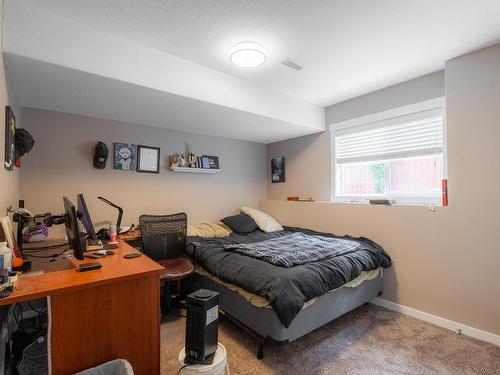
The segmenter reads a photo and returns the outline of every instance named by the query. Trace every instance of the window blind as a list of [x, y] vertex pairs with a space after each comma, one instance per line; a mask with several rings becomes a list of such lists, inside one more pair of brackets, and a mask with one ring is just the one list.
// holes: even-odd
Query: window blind
[[379, 160], [396, 159], [415, 156], [438, 154], [443, 152], [443, 108], [440, 107], [382, 120], [349, 128], [335, 130], [335, 148], [337, 164]]

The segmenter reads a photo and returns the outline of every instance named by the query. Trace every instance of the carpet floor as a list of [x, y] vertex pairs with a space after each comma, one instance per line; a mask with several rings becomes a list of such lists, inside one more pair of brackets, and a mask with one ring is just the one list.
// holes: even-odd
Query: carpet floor
[[[500, 375], [500, 347], [461, 335], [445, 329], [381, 307], [369, 304], [362, 306], [298, 340], [285, 346], [269, 345], [265, 346], [265, 357], [260, 362], [255, 356], [257, 341], [228, 320], [221, 321], [219, 329], [219, 340], [227, 349], [230, 375], [258, 374], [289, 374], [293, 375], [312, 374], [479, 374]], [[184, 345], [185, 319], [174, 311], [161, 326], [161, 374], [166, 375], [176, 374], [179, 367], [177, 356]]]

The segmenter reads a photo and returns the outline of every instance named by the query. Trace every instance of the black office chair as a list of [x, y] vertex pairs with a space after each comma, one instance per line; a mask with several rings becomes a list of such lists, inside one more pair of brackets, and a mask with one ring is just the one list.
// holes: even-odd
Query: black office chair
[[159, 263], [166, 269], [159, 279], [164, 282], [163, 293], [162, 311], [166, 311], [170, 308], [172, 301], [170, 291], [170, 282], [177, 281], [177, 294], [180, 295], [180, 281], [194, 272], [194, 267], [190, 260], [186, 257], [184, 252], [186, 245], [187, 221], [187, 216], [184, 212], [170, 215], [141, 215], [139, 220], [142, 236], [142, 247], [145, 254]]

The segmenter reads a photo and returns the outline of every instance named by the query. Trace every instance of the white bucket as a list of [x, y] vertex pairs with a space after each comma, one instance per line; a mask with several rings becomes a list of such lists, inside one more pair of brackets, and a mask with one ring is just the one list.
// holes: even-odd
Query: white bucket
[[[215, 354], [213, 362], [211, 365], [190, 365], [183, 369], [181, 372], [182, 375], [224, 375], [225, 371], [226, 363], [226, 355], [227, 355], [225, 347], [220, 343], [218, 343], [218, 348]], [[185, 358], [185, 349], [183, 348], [179, 354], [178, 360], [181, 366], [185, 364], [184, 360]]]

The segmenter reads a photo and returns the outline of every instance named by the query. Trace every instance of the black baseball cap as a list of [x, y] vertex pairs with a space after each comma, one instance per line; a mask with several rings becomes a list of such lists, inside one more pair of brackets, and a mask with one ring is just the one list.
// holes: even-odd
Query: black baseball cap
[[24, 154], [29, 153], [32, 149], [35, 142], [32, 136], [26, 129], [22, 128], [17, 128], [15, 134], [15, 161], [19, 160]]
[[108, 149], [105, 143], [99, 141], [95, 147], [95, 151], [93, 159], [93, 163], [94, 167], [100, 169], [104, 169], [106, 165], [106, 163], [108, 156]]

